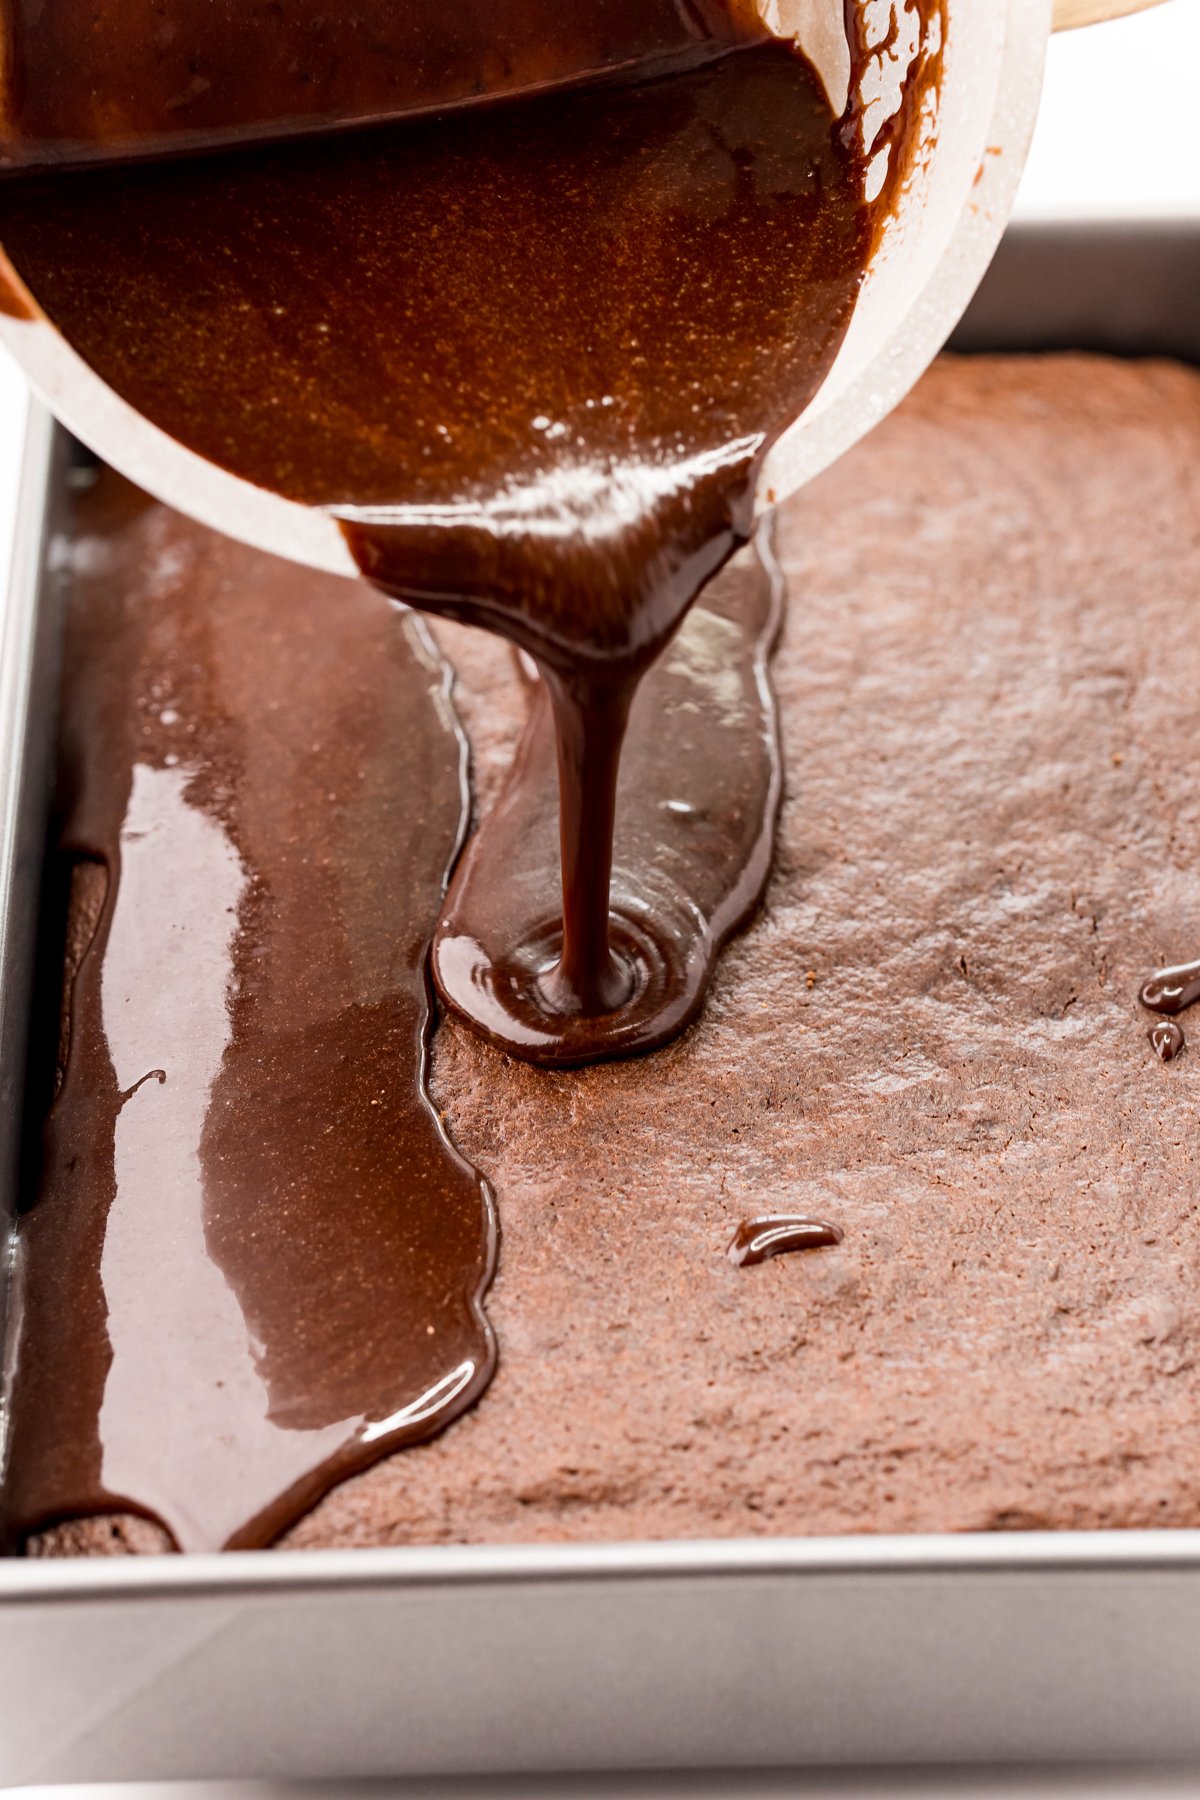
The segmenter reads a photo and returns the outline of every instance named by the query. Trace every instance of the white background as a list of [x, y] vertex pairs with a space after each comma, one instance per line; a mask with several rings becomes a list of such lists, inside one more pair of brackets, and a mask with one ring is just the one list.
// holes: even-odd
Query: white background
[[[1051, 46], [1042, 116], [1017, 207], [1017, 217], [1200, 216], [1200, 154], [1195, 137], [1200, 79], [1200, 0], [1172, 0], [1172, 4], [1134, 18], [1060, 37]], [[1071, 1771], [994, 1774], [876, 1774], [869, 1776], [747, 1776], [656, 1780], [488, 1783], [402, 1783], [356, 1790], [356, 1800], [542, 1800], [737, 1800], [888, 1800], [895, 1796], [939, 1800], [1067, 1800], [1199, 1800], [1200, 1768], [1152, 1775]], [[347, 1785], [321, 1786], [284, 1786], [37, 1790], [44, 1800], [206, 1800], [349, 1800]], [[25, 406], [21, 377], [0, 349], [0, 571], [8, 568]]]

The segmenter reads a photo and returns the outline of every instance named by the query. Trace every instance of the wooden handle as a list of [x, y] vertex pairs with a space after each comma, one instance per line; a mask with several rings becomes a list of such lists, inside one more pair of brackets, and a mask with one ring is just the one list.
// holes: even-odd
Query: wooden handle
[[1053, 27], [1055, 31], [1084, 26], [1144, 10], [1153, 5], [1160, 4], [1162, 0], [1054, 0], [1054, 14]]

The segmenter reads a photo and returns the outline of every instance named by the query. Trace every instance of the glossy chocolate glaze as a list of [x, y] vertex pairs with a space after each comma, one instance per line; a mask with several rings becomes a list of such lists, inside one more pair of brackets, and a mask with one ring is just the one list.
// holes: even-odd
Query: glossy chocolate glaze
[[[636, 687], [699, 591], [750, 532], [757, 475], [768, 446], [802, 412], [829, 370], [850, 318], [876, 228], [857, 133], [836, 126], [814, 76], [786, 44], [741, 49], [709, 67], [639, 87], [559, 96], [328, 142], [3, 189], [0, 236], [40, 304], [109, 383], [166, 431], [253, 481], [338, 514], [362, 570], [394, 597], [502, 632], [539, 661], [554, 717], [560, 782], [563, 933], [558, 963], [538, 972], [540, 995], [570, 1041], [569, 1061], [610, 1054], [622, 1037], [619, 1015], [656, 988], [654, 964], [689, 974], [662, 987], [659, 1024], [640, 1013], [630, 1041], [653, 1042], [693, 1011], [710, 965], [701, 918], [690, 946], [613, 944], [607, 890], [621, 746]], [[492, 946], [492, 993], [526, 989], [529, 944], [541, 941], [545, 894], [534, 917], [510, 916], [512, 943]], [[520, 1056], [529, 1046], [521, 1017], [505, 1033], [489, 1011], [486, 1028]], [[510, 866], [481, 867], [494, 835], [475, 854], [479, 881], [508, 882]], [[460, 1010], [472, 1003], [462, 986], [448, 990]]]
[[1182, 1029], [1174, 1019], [1165, 1019], [1157, 1022], [1148, 1030], [1147, 1037], [1154, 1052], [1162, 1062], [1171, 1062], [1186, 1049], [1186, 1038]]
[[0, 8], [0, 170], [167, 154], [432, 111], [598, 77], [643, 76], [697, 63], [737, 41], [763, 34], [749, 0], [589, 0], [586, 9], [555, 0], [363, 0], [332, 7], [324, 0], [288, 0], [286, 7], [235, 0], [129, 0], [98, 6], [91, 0], [7, 0]]
[[840, 1227], [820, 1220], [793, 1215], [767, 1215], [740, 1223], [728, 1247], [729, 1258], [738, 1267], [755, 1266], [780, 1255], [812, 1249], [835, 1247], [843, 1243], [844, 1233]]
[[1149, 1010], [1165, 1015], [1175, 1015], [1195, 1004], [1200, 998], [1200, 961], [1160, 969], [1144, 983], [1139, 991], [1139, 1002]]
[[[767, 668], [782, 617], [785, 589], [771, 546], [771, 525], [764, 521], [747, 547], [710, 582], [672, 642], [646, 675], [633, 705], [620, 768], [610, 905], [616, 953], [640, 983], [633, 1000], [602, 1019], [569, 1018], [541, 988], [540, 971], [555, 965], [561, 950], [559, 810], [554, 706], [547, 683], [536, 683], [527, 725], [504, 786], [456, 869], [432, 951], [437, 989], [451, 1006], [504, 1046], [517, 1041], [526, 1060], [556, 1066], [649, 1048], [680, 1031], [700, 1006], [721, 947], [757, 906], [768, 879], [782, 782], [776, 712]], [[609, 888], [607, 880], [572, 896], [577, 906]]]
[[65, 1075], [45, 1128], [40, 1173], [17, 1232], [17, 1333], [2, 1525], [10, 1542], [56, 1518], [115, 1510], [150, 1515], [187, 1550], [266, 1544], [340, 1477], [449, 1423], [487, 1385], [496, 1350], [481, 1307], [496, 1249], [488, 1186], [453, 1148], [425, 1092], [428, 940], [465, 822], [464, 744], [448, 704], [448, 673], [421, 627], [368, 589], [280, 564], [184, 521], [104, 471], [93, 491], [75, 495], [51, 555], [69, 596], [55, 867], [59, 888], [77, 867]]

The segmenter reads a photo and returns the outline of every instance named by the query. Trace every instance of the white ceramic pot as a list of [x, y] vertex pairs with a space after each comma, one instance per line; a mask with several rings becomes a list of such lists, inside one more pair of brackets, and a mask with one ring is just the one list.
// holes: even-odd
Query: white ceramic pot
[[[777, 442], [764, 467], [759, 496], [763, 506], [797, 489], [864, 435], [904, 397], [949, 337], [985, 271], [1009, 217], [1035, 121], [1055, 0], [946, 0], [947, 21], [935, 125], [928, 154], [919, 156], [867, 278], [845, 343], [823, 388], [798, 422]], [[342, 575], [354, 572], [342, 535], [328, 516], [278, 498], [222, 471], [151, 425], [106, 386], [45, 319], [0, 316], [0, 334], [35, 388], [75, 435], [140, 486], [187, 514], [256, 546]], [[768, 18], [792, 31], [822, 69], [827, 85], [837, 80], [836, 40], [843, 0], [753, 0]], [[1153, 0], [1058, 0], [1060, 24], [1132, 9]], [[881, 39], [894, 14], [906, 14], [913, 0], [859, 0]]]

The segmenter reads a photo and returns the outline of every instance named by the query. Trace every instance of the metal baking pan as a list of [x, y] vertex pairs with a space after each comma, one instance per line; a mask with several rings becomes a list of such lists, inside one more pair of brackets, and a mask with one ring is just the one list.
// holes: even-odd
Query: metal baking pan
[[[489, 1774], [541, 1771], [1044, 1760], [1171, 1762], [1200, 1756], [1200, 1531], [743, 1541], [523, 1548], [446, 1548], [60, 1562], [0, 1561], [0, 1781], [8, 1784], [186, 1778]], [[0, 667], [0, 1058], [3, 1203], [14, 1202], [20, 1093], [53, 719], [59, 608], [47, 549], [66, 459], [63, 437], [37, 412], [29, 440], [20, 538]], [[956, 342], [958, 349], [1088, 348], [1200, 358], [1200, 222], [1164, 227], [1029, 227], [1013, 231]]]

